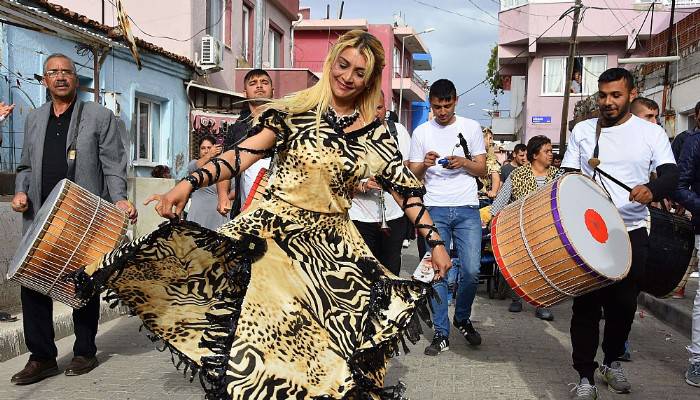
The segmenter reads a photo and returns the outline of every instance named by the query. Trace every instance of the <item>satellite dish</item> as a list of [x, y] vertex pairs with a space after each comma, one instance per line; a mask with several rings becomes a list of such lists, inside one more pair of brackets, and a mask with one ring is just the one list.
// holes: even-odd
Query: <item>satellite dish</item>
[[136, 43], [131, 30], [129, 22], [129, 18], [124, 8], [122, 0], [116, 0], [117, 13], [117, 17], [119, 25], [122, 31], [122, 35], [128, 46], [136, 63], [138, 70], [142, 70], [142, 66]]

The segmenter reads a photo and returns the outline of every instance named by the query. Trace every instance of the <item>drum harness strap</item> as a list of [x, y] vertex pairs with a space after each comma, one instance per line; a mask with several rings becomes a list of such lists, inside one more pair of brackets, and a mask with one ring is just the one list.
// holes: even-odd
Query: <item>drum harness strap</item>
[[[603, 170], [599, 168], [600, 162], [598, 158], [599, 152], [599, 141], [602, 129], [601, 119], [599, 118], [596, 124], [595, 141], [595, 145], [592, 157], [588, 162], [589, 166], [593, 168], [593, 177], [594, 182], [598, 173], [624, 189], [630, 192], [632, 191], [632, 188], [617, 179]], [[606, 187], [602, 179], [599, 179], [601, 186], [611, 200], [613, 199]], [[629, 119], [629, 115], [628, 117], [625, 119]]]

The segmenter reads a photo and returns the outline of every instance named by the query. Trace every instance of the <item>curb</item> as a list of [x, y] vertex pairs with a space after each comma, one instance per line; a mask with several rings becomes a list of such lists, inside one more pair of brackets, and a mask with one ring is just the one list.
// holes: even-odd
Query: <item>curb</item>
[[[0, 325], [0, 363], [21, 355], [27, 352], [24, 336], [24, 331], [22, 323], [22, 313], [15, 315], [20, 319], [13, 323]], [[54, 321], [55, 341], [74, 334], [72, 315], [72, 308], [58, 302], [54, 302]], [[117, 318], [127, 313], [127, 308], [123, 306], [112, 308], [103, 300], [100, 306], [100, 324]]]
[[[692, 327], [692, 307], [687, 307], [687, 303], [673, 299], [660, 299], [643, 292], [638, 296], [638, 304], [646, 308], [654, 317], [667, 324], [672, 326], [678, 330], [689, 339]], [[686, 296], [694, 297], [694, 293], [686, 293]]]

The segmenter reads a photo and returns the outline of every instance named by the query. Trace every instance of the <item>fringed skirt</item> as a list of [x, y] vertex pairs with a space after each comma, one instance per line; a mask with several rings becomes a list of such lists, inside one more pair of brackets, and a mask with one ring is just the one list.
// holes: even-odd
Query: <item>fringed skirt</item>
[[160, 339], [203, 384], [209, 399], [328, 399], [401, 398], [401, 386], [383, 387], [387, 359], [398, 353], [398, 345], [406, 338], [415, 343], [421, 330], [415, 312], [424, 308], [430, 285], [396, 278], [373, 258], [351, 221], [344, 215], [317, 214], [294, 208], [274, 213], [261, 208], [243, 215], [214, 232], [186, 222], [164, 224], [154, 232], [121, 247], [73, 276], [81, 296], [87, 298], [103, 290], [110, 290], [113, 297], [126, 303], [143, 321], [153, 338]]

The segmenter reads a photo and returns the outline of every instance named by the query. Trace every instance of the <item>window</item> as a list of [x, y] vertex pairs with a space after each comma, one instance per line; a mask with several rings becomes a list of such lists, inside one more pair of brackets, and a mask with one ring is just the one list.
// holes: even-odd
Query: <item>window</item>
[[393, 49], [393, 61], [394, 77], [396, 78], [400, 77], [400, 70], [401, 58], [400, 49], [395, 46]]
[[[571, 93], [578, 94], [589, 95], [597, 92], [597, 80], [599, 76], [607, 67], [607, 56], [586, 56], [574, 58], [573, 76], [567, 78], [571, 80]], [[566, 57], [561, 56], [559, 57], [544, 57], [542, 65], [543, 74], [542, 81], [542, 95], [563, 95], [566, 83]]]
[[135, 155], [134, 159], [137, 161], [156, 162], [158, 158], [156, 153], [159, 148], [160, 130], [160, 104], [146, 99], [136, 98], [136, 122]]
[[242, 37], [241, 51], [241, 55], [246, 61], [250, 62], [252, 58], [250, 52], [251, 54], [251, 46], [250, 44], [252, 36], [252, 30], [251, 32], [252, 24], [252, 8], [244, 3], [242, 10], [242, 25], [241, 23], [242, 30], [241, 39]]
[[277, 68], [282, 67], [282, 34], [276, 29], [271, 27], [269, 30], [268, 39], [269, 39], [268, 50], [269, 58], [268, 56], [269, 63], [271, 68]]
[[224, 10], [224, 0], [206, 0], [206, 33], [211, 36], [212, 36], [221, 41], [223, 41]]

